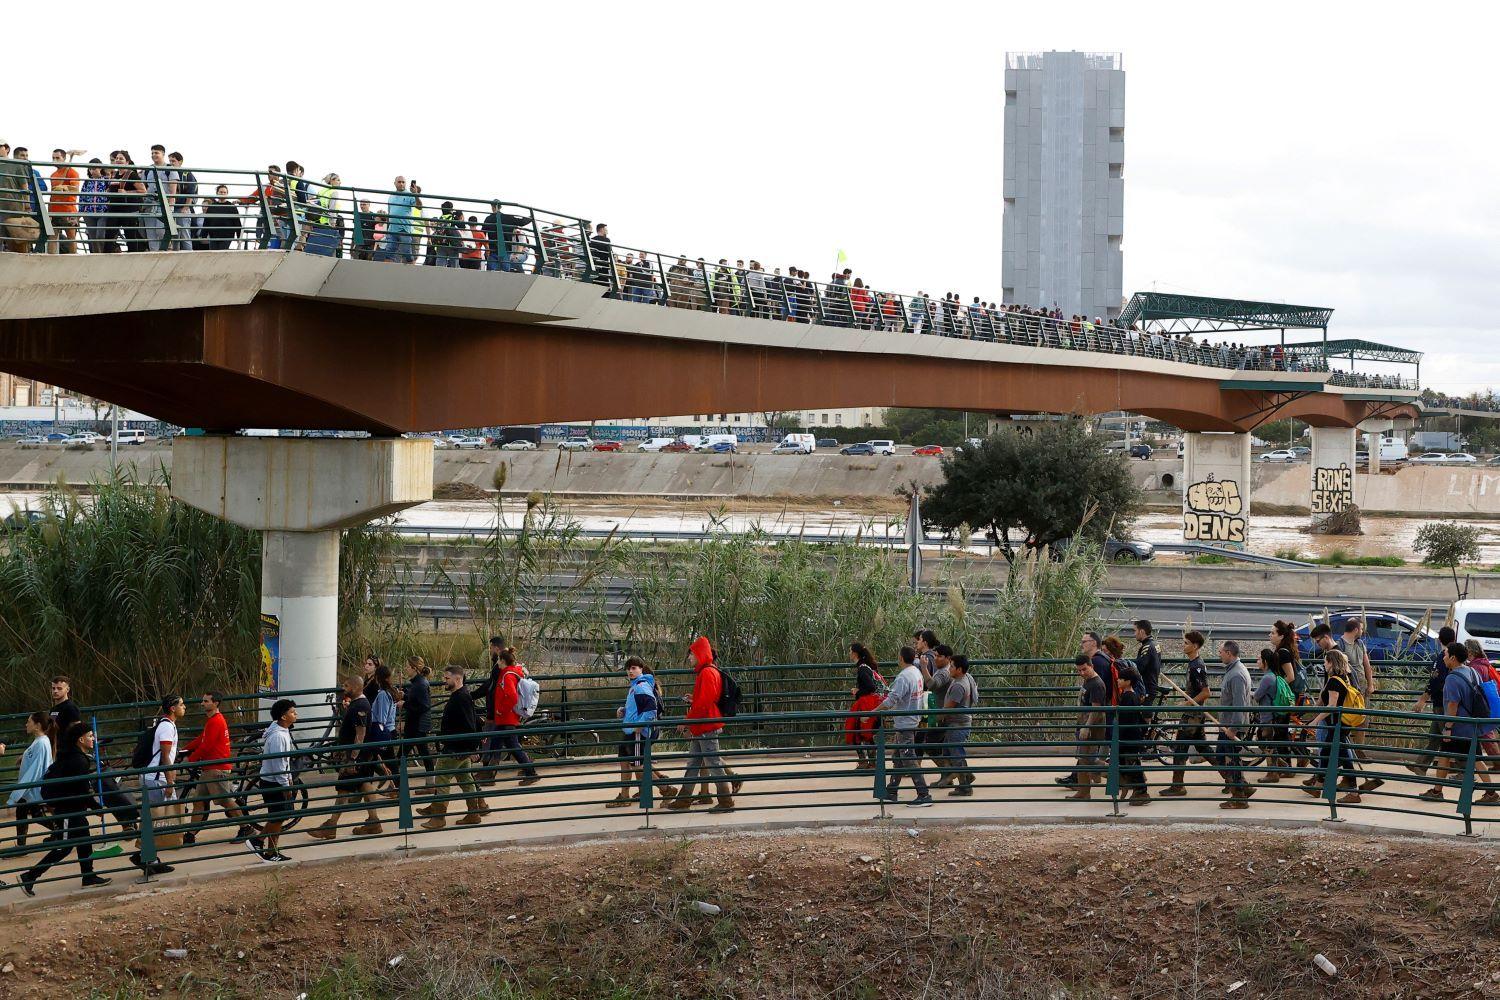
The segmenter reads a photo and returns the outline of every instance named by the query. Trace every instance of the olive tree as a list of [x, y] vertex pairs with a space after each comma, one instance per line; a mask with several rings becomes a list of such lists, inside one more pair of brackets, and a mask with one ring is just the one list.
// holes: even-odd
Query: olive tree
[[1141, 495], [1122, 456], [1105, 449], [1103, 440], [1088, 433], [1083, 420], [1072, 418], [1056, 421], [1042, 421], [990, 435], [976, 447], [966, 445], [942, 460], [943, 482], [927, 489], [922, 514], [929, 525], [953, 531], [965, 524], [987, 530], [999, 543], [1007, 559], [1013, 559], [1019, 550], [1035, 550], [1075, 536], [1100, 544], [1109, 533], [1123, 534], [1141, 507]]
[[1423, 556], [1423, 564], [1449, 568], [1453, 576], [1456, 591], [1461, 598], [1462, 593], [1457, 574], [1457, 567], [1461, 564], [1477, 562], [1481, 556], [1479, 545], [1479, 531], [1477, 527], [1449, 522], [1431, 522], [1420, 529], [1415, 537], [1413, 546], [1415, 551]]

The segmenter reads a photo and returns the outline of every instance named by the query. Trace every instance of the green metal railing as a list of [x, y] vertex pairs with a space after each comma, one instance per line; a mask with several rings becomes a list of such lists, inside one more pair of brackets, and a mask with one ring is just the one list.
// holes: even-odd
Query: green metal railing
[[[1367, 708], [1356, 749], [1368, 756], [1355, 771], [1341, 756], [1350, 732], [1336, 725], [1319, 740], [1302, 730], [1317, 709], [1303, 706], [1284, 728], [1266, 727], [1238, 745], [1242, 770], [1231, 770], [1216, 743], [1205, 761], [1192, 759], [1183, 717], [1208, 711], [1211, 738], [1216, 716], [1237, 708], [1173, 706], [1104, 709], [1105, 724], [1081, 731], [1077, 704], [985, 705], [975, 709], [962, 769], [942, 752], [943, 725], [955, 711], [928, 712], [919, 746], [937, 765], [917, 764], [932, 778], [951, 774], [988, 813], [1010, 804], [1055, 800], [1059, 810], [1123, 811], [1136, 773], [1158, 789], [1179, 771], [1189, 792], [1206, 801], [1235, 773], [1263, 795], [1251, 808], [1272, 797], [1308, 818], [1339, 822], [1347, 812], [1422, 817], [1429, 826], [1446, 820], [1465, 835], [1500, 818], [1496, 789], [1489, 786], [1483, 739], [1438, 744], [1433, 729], [1449, 720], [1430, 714]], [[316, 821], [336, 837], [401, 841], [401, 846], [419, 846], [433, 826], [457, 829], [451, 820], [435, 823], [436, 812], [462, 810], [468, 829], [517, 828], [560, 821], [609, 820], [600, 830], [658, 825], [682, 798], [673, 774], [691, 762], [692, 747], [676, 729], [682, 719], [660, 720], [658, 740], [643, 742], [627, 776], [614, 749], [625, 737], [620, 721], [600, 719], [523, 727], [540, 784], [519, 784], [527, 769], [480, 742], [492, 734], [472, 734], [461, 750], [433, 747], [434, 736], [360, 747], [326, 746], [270, 756], [248, 748], [228, 759], [232, 804], [260, 823], [266, 814], [253, 781], [264, 761], [283, 757], [290, 762], [293, 799], [279, 849], [293, 856], [317, 841], [308, 836]], [[891, 713], [814, 710], [739, 715], [725, 721], [720, 741], [736, 812], [788, 811], [794, 817], [840, 812], [842, 818], [889, 815], [910, 797], [887, 801], [888, 782], [911, 777], [911, 762], [896, 755]], [[100, 772], [95, 787], [117, 787], [110, 802], [77, 812], [88, 822], [89, 836], [66, 840], [58, 833], [47, 846], [123, 846], [97, 862], [99, 873], [149, 870], [155, 862], [201, 866], [235, 857], [254, 862], [240, 835], [244, 817], [227, 817], [216, 799], [200, 821], [185, 822], [138, 793], [142, 777], [169, 769], [116, 767]], [[38, 841], [15, 845], [20, 819], [0, 821], [0, 879], [10, 886], [41, 857]], [[434, 778], [438, 760], [445, 758], [451, 778], [483, 781], [478, 793], [452, 785], [440, 791]], [[1067, 802], [1051, 779], [1068, 777], [1072, 789], [1098, 787], [1101, 798]], [[186, 764], [173, 767], [180, 800], [195, 802], [195, 786]], [[49, 870], [39, 883], [76, 878], [76, 862], [70, 857]], [[1340, 781], [1380, 781], [1380, 790], [1351, 798]], [[1429, 778], [1412, 770], [1449, 762], [1450, 773]], [[0, 796], [53, 783], [0, 785]], [[195, 845], [175, 847], [185, 828], [194, 833]], [[873, 731], [863, 736], [856, 723], [879, 719]], [[1305, 784], [1280, 784], [1282, 774], [1302, 779]], [[348, 771], [355, 755], [364, 772]]]

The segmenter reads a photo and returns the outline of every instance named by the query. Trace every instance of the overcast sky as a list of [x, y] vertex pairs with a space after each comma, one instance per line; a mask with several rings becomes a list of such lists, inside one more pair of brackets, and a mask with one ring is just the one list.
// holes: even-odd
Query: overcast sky
[[879, 288], [999, 298], [1004, 53], [1062, 48], [1122, 52], [1127, 73], [1124, 260], [1126, 292], [1154, 288], [1334, 307], [1332, 337], [1358, 336], [1426, 350], [1423, 384], [1463, 393], [1500, 382], [1492, 323], [1500, 313], [1494, 33], [1481, 5], [1259, 3], [1250, 7], [1205, 4], [707, 3], [389, 4], [122, 6], [87, 0], [66, 5], [66, 21], [80, 28], [81, 60], [58, 49], [59, 7], [18, 3], [6, 12], [8, 73], [23, 86], [0, 112], [0, 138], [42, 154], [56, 146], [80, 146], [97, 156], [125, 146], [141, 161], [154, 141], [185, 152], [190, 165], [248, 167], [295, 158], [315, 177], [336, 169], [347, 184], [385, 187], [396, 172], [419, 178], [427, 194], [480, 194], [608, 222], [617, 243], [708, 257], [749, 257], [826, 276], [841, 248], [858, 274]]

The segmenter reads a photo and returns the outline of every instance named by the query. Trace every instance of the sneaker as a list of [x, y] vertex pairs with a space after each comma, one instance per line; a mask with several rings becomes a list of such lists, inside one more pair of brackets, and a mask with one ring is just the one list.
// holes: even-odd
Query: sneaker
[[933, 804], [933, 800], [930, 794], [926, 793], [922, 793], [916, 797], [913, 801], [907, 804], [909, 808], [918, 808], [929, 807]]
[[623, 808], [631, 805], [633, 800], [628, 796], [623, 794], [605, 803], [605, 808]]
[[1429, 801], [1439, 802], [1444, 801], [1444, 796], [1441, 789], [1431, 788], [1419, 795], [1418, 798]]
[[195, 846], [196, 842], [196, 834], [190, 831], [183, 834], [182, 839], [182, 846]]
[[272, 853], [264, 851], [257, 852], [261, 864], [274, 864], [278, 862], [278, 856]]
[[367, 823], [356, 827], [351, 831], [353, 835], [360, 836], [369, 836], [378, 835], [383, 832], [383, 828], [381, 824], [377, 822], [375, 823]]
[[264, 842], [258, 837], [252, 836], [246, 838], [243, 842], [246, 847], [253, 853], [258, 854], [263, 854], [264, 850]]
[[530, 774], [522, 777], [518, 783], [518, 785], [523, 787], [535, 784], [541, 780], [541, 776], [538, 774]]
[[885, 792], [876, 797], [877, 802], [892, 804], [899, 802], [898, 791], [888, 788]]
[[1244, 798], [1235, 796], [1220, 803], [1220, 809], [1248, 809], [1248, 800]]
[[1338, 798], [1337, 802], [1341, 805], [1351, 805], [1360, 804], [1361, 797], [1358, 791], [1351, 791]]
[[952, 789], [948, 793], [950, 797], [972, 797], [974, 794], [973, 789], [967, 785], [961, 785]]
[[1358, 790], [1362, 792], [1368, 792], [1376, 790], [1384, 784], [1383, 779], [1373, 777], [1366, 780], [1358, 786]]
[[24, 872], [19, 879], [21, 889], [26, 896], [31, 897], [35, 897], [34, 884], [37, 876], [29, 876]]
[[1139, 793], [1131, 795], [1126, 801], [1129, 806], [1141, 806], [1150, 804], [1153, 800], [1149, 793]]
[[1480, 804], [1491, 804], [1500, 803], [1500, 793], [1492, 789], [1485, 792], [1477, 801]]
[[271, 858], [277, 862], [287, 862], [291, 861], [291, 858], [283, 854], [279, 850], [272, 853]]
[[248, 824], [242, 824], [237, 830], [235, 834], [234, 839], [238, 841], [242, 841], [252, 836], [255, 832], [254, 827]]
[[1176, 784], [1172, 784], [1158, 793], [1158, 797], [1186, 797], [1187, 793], [1187, 789], [1184, 785]]
[[[110, 884], [112, 880], [110, 878], [91, 874], [82, 877], [82, 884], [84, 888], [91, 888], [104, 886]], [[27, 895], [32, 895], [29, 891]]]

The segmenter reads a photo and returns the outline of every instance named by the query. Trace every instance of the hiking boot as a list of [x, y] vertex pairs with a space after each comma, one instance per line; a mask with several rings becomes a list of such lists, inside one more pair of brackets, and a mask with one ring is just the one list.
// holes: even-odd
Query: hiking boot
[[691, 804], [698, 805], [713, 805], [714, 799], [710, 794], [701, 794], [691, 798], [690, 799]]
[[1476, 801], [1480, 804], [1491, 804], [1500, 803], [1500, 792], [1492, 789], [1487, 791]]
[[441, 830], [446, 828], [447, 824], [445, 816], [441, 815], [435, 815], [420, 824], [423, 830]]
[[1087, 786], [1077, 786], [1077, 790], [1071, 795], [1065, 797], [1068, 800], [1082, 801], [1091, 799], [1091, 789]]
[[1338, 788], [1341, 790], [1357, 790], [1357, 780], [1352, 776], [1346, 775], [1341, 777], [1338, 782]]
[[482, 819], [482, 815], [480, 808], [483, 804], [482, 800], [468, 799], [466, 802], [468, 806], [468, 812], [456, 822], [455, 826], [468, 826], [479, 825]]
[[731, 790], [733, 794], [739, 794], [744, 784], [743, 779], [731, 776]]
[[383, 832], [383, 826], [378, 822], [367, 822], [367, 823], [354, 827], [351, 833], [356, 836], [369, 836], [378, 835]]
[[676, 788], [669, 784], [659, 784], [655, 786], [655, 791], [658, 799], [664, 799], [668, 800], [673, 798], [678, 794]]
[[333, 824], [326, 823], [306, 831], [311, 838], [322, 840], [334, 840], [337, 836], [337, 831]]
[[962, 784], [949, 791], [949, 797], [971, 797], [975, 794], [970, 786]]
[[605, 808], [623, 808], [629, 806], [635, 799], [622, 790], [615, 798], [605, 803]]
[[1322, 797], [1323, 793], [1322, 785], [1312, 784], [1305, 782], [1301, 786], [1303, 791], [1310, 796], [1315, 798]]
[[946, 788], [952, 786], [955, 780], [954, 775], [950, 773], [944, 775], [930, 787], [937, 788]]
[[1429, 770], [1428, 765], [1418, 764], [1406, 764], [1406, 769], [1419, 776], [1426, 776]]
[[1130, 796], [1126, 801], [1128, 805], [1135, 806], [1140, 806], [1150, 804], [1153, 800], [1150, 794], [1144, 791], [1138, 791]]
[[1362, 792], [1370, 792], [1376, 790], [1384, 784], [1383, 779], [1373, 777], [1367, 779], [1358, 786], [1358, 790]]
[[1220, 803], [1220, 809], [1248, 809], [1248, 799], [1238, 796], [1234, 796]]
[[710, 814], [720, 814], [733, 812], [735, 809], [735, 805], [731, 796], [725, 795], [720, 795], [714, 805], [709, 811]]
[[965, 773], [960, 780], [962, 785], [967, 786], [972, 786], [976, 781], [976, 776], [971, 773]]
[[1158, 793], [1158, 797], [1184, 797], [1188, 794], [1187, 789], [1183, 784], [1177, 783], [1173, 783]]
[[1418, 798], [1429, 801], [1439, 802], [1444, 801], [1444, 795], [1441, 789], [1435, 788], [1431, 788], [1419, 795]]
[[416, 810], [419, 814], [428, 816], [439, 815], [444, 815], [446, 812], [446, 803], [433, 802], [422, 806]]
[[532, 773], [523, 776], [517, 784], [522, 787], [533, 785], [539, 782], [541, 778], [540, 774]]
[[1256, 779], [1256, 784], [1273, 784], [1278, 783], [1281, 779], [1281, 774], [1273, 772]]
[[1232, 792], [1233, 796], [1239, 798], [1247, 800], [1255, 794], [1258, 789], [1250, 785], [1240, 785]]
[[692, 798], [684, 796], [680, 796], [674, 798], [666, 804], [666, 808], [673, 811], [684, 811], [691, 808], [696, 800]]
[[1360, 804], [1361, 798], [1359, 791], [1351, 791], [1338, 798], [1337, 803], [1341, 805], [1349, 805]]

